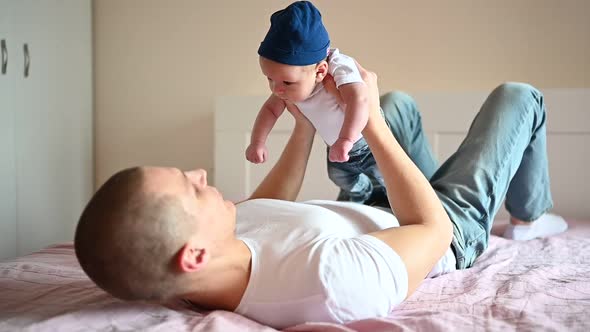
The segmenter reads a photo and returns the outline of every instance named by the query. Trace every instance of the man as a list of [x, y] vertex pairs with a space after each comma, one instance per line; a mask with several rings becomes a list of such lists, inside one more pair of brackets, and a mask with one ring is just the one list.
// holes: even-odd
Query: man
[[[410, 102], [400, 103], [393, 94], [384, 100], [385, 119], [381, 116], [376, 76], [358, 66], [370, 92], [370, 116], [363, 134], [384, 177], [388, 198], [395, 215], [379, 209], [354, 203], [323, 201], [296, 203], [316, 130], [296, 108], [289, 108], [297, 123], [291, 137], [277, 163], [247, 201], [234, 205], [208, 184], [204, 170], [186, 171], [170, 168], [144, 167], [124, 170], [111, 177], [95, 194], [81, 216], [75, 236], [76, 253], [82, 267], [96, 284], [114, 296], [129, 300], [165, 301], [184, 300], [202, 308], [230, 310], [276, 328], [282, 328], [307, 321], [343, 322], [385, 315], [414, 291], [424, 278], [471, 266], [486, 247], [493, 218], [504, 196], [515, 223], [527, 222], [545, 230], [537, 235], [549, 235], [548, 226], [564, 225], [544, 213], [552, 206], [549, 190], [545, 144], [545, 109], [539, 92], [526, 84], [506, 84], [495, 90], [487, 100], [458, 151], [428, 180], [408, 155], [421, 155], [427, 148], [419, 121], [419, 115]], [[404, 127], [395, 123], [412, 123]]]

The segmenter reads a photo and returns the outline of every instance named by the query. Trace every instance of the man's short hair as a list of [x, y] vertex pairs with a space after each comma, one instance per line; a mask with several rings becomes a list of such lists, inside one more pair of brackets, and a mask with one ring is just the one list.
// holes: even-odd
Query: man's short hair
[[97, 285], [115, 297], [127, 300], [165, 301], [173, 297], [178, 290], [173, 262], [175, 257], [184, 244], [192, 230], [188, 221], [189, 217], [178, 198], [168, 195], [145, 192], [146, 172], [141, 168], [136, 167], [123, 170], [115, 174], [98, 189], [85, 208], [79, 220], [74, 240], [76, 255], [83, 270]]

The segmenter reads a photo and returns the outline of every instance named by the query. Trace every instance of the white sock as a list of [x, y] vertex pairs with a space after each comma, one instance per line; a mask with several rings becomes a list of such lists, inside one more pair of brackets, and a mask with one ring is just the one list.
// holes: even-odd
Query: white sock
[[561, 233], [567, 230], [568, 226], [565, 220], [560, 216], [552, 214], [544, 214], [529, 225], [515, 225], [509, 224], [506, 229], [503, 235], [504, 238], [516, 240], [528, 240], [540, 237], [545, 237]]

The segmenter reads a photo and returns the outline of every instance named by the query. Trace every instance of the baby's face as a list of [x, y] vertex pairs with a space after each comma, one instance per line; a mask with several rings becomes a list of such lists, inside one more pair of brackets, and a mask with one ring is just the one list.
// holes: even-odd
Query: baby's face
[[260, 57], [260, 64], [262, 72], [268, 79], [270, 89], [273, 94], [284, 100], [292, 102], [300, 102], [308, 98], [317, 84], [323, 79], [323, 75], [317, 71], [317, 65], [303, 66], [295, 66], [282, 64]]

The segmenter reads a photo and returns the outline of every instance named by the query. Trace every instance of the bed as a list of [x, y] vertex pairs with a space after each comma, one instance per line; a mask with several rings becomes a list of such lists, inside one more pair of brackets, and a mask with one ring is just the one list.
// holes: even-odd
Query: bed
[[[289, 327], [288, 331], [444, 331], [509, 330], [590, 331], [590, 249], [590, 211], [584, 183], [590, 183], [590, 173], [586, 170], [590, 157], [587, 152], [590, 145], [590, 89], [544, 89], [548, 110], [548, 147], [555, 211], [568, 219], [571, 228], [565, 233], [554, 237], [523, 242], [509, 241], [496, 236], [491, 237], [489, 248], [472, 268], [424, 281], [417, 291], [387, 317], [354, 322], [345, 325], [310, 323]], [[0, 331], [113, 331], [275, 331], [271, 328], [236, 314], [222, 311], [196, 312], [181, 305], [165, 306], [122, 302], [101, 291], [87, 278], [77, 263], [71, 243], [62, 243], [22, 257], [0, 262]], [[270, 168], [288, 137], [291, 124], [289, 117], [285, 115], [276, 126], [269, 141], [269, 162], [255, 167], [244, 160], [243, 153], [249, 138], [251, 124], [264, 97], [250, 96], [233, 96], [217, 99], [215, 114], [215, 169], [209, 171], [214, 183], [228, 198], [237, 200], [247, 196]], [[424, 126], [438, 160], [444, 160], [458, 145], [472, 117], [487, 94], [480, 92], [424, 93], [415, 95], [423, 114]], [[325, 171], [325, 147], [316, 139], [300, 199], [333, 199], [338, 191], [328, 180]], [[506, 222], [497, 221], [493, 234], [500, 234]], [[506, 218], [505, 212], [500, 212], [499, 219]]]
[[[566, 233], [550, 238], [523, 242], [509, 241], [496, 236], [491, 237], [490, 247], [471, 269], [460, 271], [425, 281], [410, 298], [391, 312], [390, 317], [353, 322], [345, 325], [309, 323], [288, 328], [289, 331], [444, 331], [509, 330], [590, 331], [590, 321], [587, 316], [590, 312], [590, 250], [590, 222], [569, 220], [570, 228]], [[236, 314], [222, 311], [196, 312], [180, 306], [166, 307], [157, 305], [125, 303], [110, 296], [99, 289], [87, 278], [77, 263], [71, 242], [47, 248], [29, 255], [0, 263], [0, 331], [32, 330], [37, 331], [127, 331], [131, 330], [152, 331], [276, 331]], [[493, 233], [501, 232], [504, 225], [498, 222]]]

